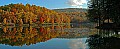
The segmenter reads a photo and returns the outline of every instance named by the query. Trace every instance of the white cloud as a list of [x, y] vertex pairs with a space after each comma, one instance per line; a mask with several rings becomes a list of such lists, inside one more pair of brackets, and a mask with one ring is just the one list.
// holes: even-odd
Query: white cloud
[[[86, 49], [87, 48], [87, 44], [85, 42], [83, 38], [80, 38], [72, 40], [68, 43], [70, 47], [68, 48], [73, 49]], [[86, 40], [86, 39], [85, 38], [85, 40]]]
[[87, 4], [87, 0], [68, 0], [67, 3], [67, 4], [71, 6], [78, 7], [82, 8], [82, 5]]

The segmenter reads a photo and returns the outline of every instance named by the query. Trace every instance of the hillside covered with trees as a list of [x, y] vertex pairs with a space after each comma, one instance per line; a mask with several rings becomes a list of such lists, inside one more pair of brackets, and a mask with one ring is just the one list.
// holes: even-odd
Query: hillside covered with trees
[[61, 13], [65, 13], [66, 15], [70, 17], [71, 21], [71, 23], [75, 23], [84, 22], [87, 20], [86, 13], [87, 15], [87, 9], [77, 8], [67, 8], [65, 9], [52, 9], [55, 11], [61, 14]]
[[6, 24], [4, 25], [12, 23], [13, 24], [22, 24], [20, 25], [25, 24], [38, 24], [51, 23], [51, 24], [58, 23], [58, 24], [61, 23], [70, 23], [70, 21], [69, 17], [65, 14], [59, 14], [56, 12], [52, 10], [47, 9], [47, 8], [34, 5], [30, 5], [30, 4], [23, 5], [22, 3], [17, 3], [19, 4], [12, 4], [1, 6], [0, 7], [0, 23], [2, 24]]

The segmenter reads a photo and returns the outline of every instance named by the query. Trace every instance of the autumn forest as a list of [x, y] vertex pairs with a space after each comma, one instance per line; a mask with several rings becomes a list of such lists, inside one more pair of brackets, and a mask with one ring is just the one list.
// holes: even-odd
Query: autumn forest
[[70, 23], [70, 17], [67, 15], [63, 13], [58, 13], [52, 10], [47, 9], [47, 8], [34, 5], [30, 5], [30, 4], [23, 5], [22, 3], [17, 3], [19, 4], [11, 4], [3, 6], [0, 6], [0, 23], [4, 25], [19, 24], [19, 25], [26, 24], [47, 24], [47, 23], [51, 24], [58, 23], [56, 24], [66, 23]]
[[3, 1], [1, 0], [0, 5], [0, 49], [120, 49], [119, 45], [120, 41], [120, 0], [9, 0]]

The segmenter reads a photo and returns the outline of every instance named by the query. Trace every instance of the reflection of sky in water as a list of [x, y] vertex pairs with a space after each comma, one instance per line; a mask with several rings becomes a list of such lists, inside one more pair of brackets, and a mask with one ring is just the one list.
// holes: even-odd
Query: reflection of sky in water
[[73, 39], [68, 43], [70, 47], [70, 49], [87, 49], [87, 46], [85, 42], [86, 40], [86, 38], [80, 38], [76, 39]]
[[65, 39], [59, 38], [55, 38], [50, 40], [49, 40], [45, 42], [42, 42], [28, 46], [24, 45], [25, 46], [10, 46], [2, 44], [0, 44], [0, 49], [88, 49], [87, 45], [85, 44], [86, 38], [82, 38], [72, 39]]

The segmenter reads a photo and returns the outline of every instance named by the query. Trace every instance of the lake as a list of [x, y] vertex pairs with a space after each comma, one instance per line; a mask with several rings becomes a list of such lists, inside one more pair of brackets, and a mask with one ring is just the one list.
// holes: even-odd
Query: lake
[[0, 28], [0, 49], [120, 49], [119, 45], [120, 39], [120, 35], [119, 30], [111, 30], [97, 29], [93, 28], [96, 26], [94, 24], [90, 23], [84, 23], [86, 24], [82, 23], [84, 24], [78, 24], [62, 25], [48, 25], [38, 26], [20, 27], [4, 26]]

